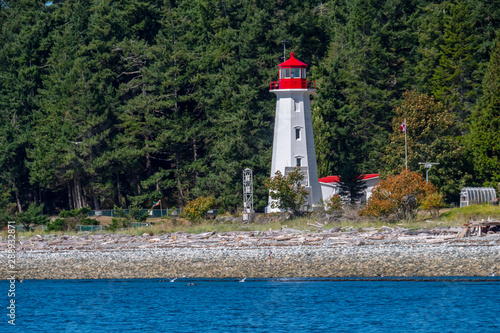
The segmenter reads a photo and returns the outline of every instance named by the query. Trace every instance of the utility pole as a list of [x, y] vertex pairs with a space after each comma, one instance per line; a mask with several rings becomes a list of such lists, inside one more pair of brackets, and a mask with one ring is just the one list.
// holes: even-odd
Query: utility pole
[[283, 61], [287, 60], [286, 59], [286, 43], [290, 42], [288, 41], [284, 39], [285, 40], [281, 40], [282, 45], [283, 43], [284, 48], [284, 52]]
[[419, 162], [419, 165], [424, 165], [424, 166], [426, 170], [426, 181], [428, 184], [428, 173], [429, 169], [433, 166], [431, 165], [437, 165], [440, 163], [424, 162]]

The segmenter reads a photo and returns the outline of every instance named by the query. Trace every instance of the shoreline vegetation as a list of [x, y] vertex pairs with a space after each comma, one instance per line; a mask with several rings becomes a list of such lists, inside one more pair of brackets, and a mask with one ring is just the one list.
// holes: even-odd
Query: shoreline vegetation
[[[197, 234], [214, 231], [218, 232], [243, 231], [259, 231], [276, 230], [288, 227], [305, 232], [317, 230], [321, 225], [321, 229], [330, 229], [334, 228], [351, 229], [367, 228], [398, 227], [412, 230], [429, 229], [440, 227], [460, 227], [469, 221], [493, 218], [500, 219], [500, 206], [488, 205], [472, 205], [462, 208], [442, 209], [439, 217], [433, 218], [425, 211], [420, 211], [418, 217], [408, 223], [401, 221], [358, 216], [358, 211], [354, 209], [344, 209], [341, 214], [318, 213], [302, 217], [293, 217], [288, 214], [275, 213], [271, 214], [258, 214], [254, 223], [243, 223], [240, 215], [223, 214], [214, 219], [202, 219], [196, 222], [191, 222], [184, 218], [180, 217], [148, 218], [146, 222], [152, 223], [150, 227], [122, 228], [112, 231], [107, 230], [91, 232], [65, 231], [45, 231], [38, 229], [31, 231], [18, 231], [18, 237], [30, 238], [37, 235], [68, 235], [73, 236], [85, 234], [97, 234], [110, 233], [124, 235], [141, 235], [145, 233], [151, 233], [156, 234], [182, 232]], [[90, 218], [96, 220], [104, 227], [109, 226], [113, 218], [104, 216]]]
[[[466, 209], [456, 209], [443, 213], [436, 221], [421, 220], [410, 223], [389, 223], [385, 221], [357, 221], [346, 218], [322, 223], [319, 218], [301, 218], [285, 220], [281, 217], [268, 223], [256, 224], [244, 224], [235, 222], [228, 216], [192, 225], [185, 221], [177, 220], [178, 225], [166, 219], [149, 228], [131, 229], [113, 232], [47, 233], [36, 234], [19, 232], [16, 250], [18, 275], [24, 279], [94, 279], [117, 278], [171, 278], [185, 276], [189, 278], [244, 278], [305, 277], [377, 277], [494, 276], [500, 274], [500, 232], [492, 231], [480, 237], [459, 238], [463, 222], [484, 218], [482, 214], [498, 211], [498, 207], [482, 206]], [[0, 261], [6, 261], [7, 238], [2, 235], [0, 242]], [[7, 276], [6, 265], [1, 265], [0, 272], [1, 277]], [[322, 214], [323, 221], [329, 219]]]

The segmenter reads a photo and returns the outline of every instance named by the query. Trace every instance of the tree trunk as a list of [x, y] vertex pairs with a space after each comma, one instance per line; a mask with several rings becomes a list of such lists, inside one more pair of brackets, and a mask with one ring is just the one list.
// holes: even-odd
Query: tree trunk
[[91, 193], [93, 201], [94, 206], [94, 210], [99, 211], [101, 210], [100, 207], [99, 201], [97, 195], [96, 195], [94, 190], [95, 189], [91, 188]]
[[119, 175], [117, 172], [116, 176], [117, 192], [117, 201], [119, 206], [121, 207], [121, 193], [120, 186]]
[[[193, 136], [192, 140], [193, 144], [193, 157], [194, 161], [197, 161], [198, 154], [197, 153], [197, 149], [196, 138]], [[195, 168], [194, 175], [194, 183], [196, 184], [199, 173], [200, 172], [196, 169]]]
[[[149, 146], [150, 145], [146, 144], [146, 152], [147, 150], [146, 157], [146, 170], [148, 175], [151, 175], [153, 173], [151, 169], [151, 157], [149, 153]], [[146, 140], [146, 138], [143, 139]]]
[[73, 194], [74, 200], [74, 204], [75, 208], [79, 209], [85, 206], [86, 206], [81, 186], [81, 182], [79, 178], [74, 178], [74, 182], [73, 180], [74, 185], [73, 190], [74, 188]]
[[22, 211], [22, 207], [19, 195], [19, 192], [16, 188], [15, 193], [16, 200], [18, 211], [20, 214]]
[[184, 195], [182, 189], [182, 184], [180, 179], [179, 164], [179, 158], [177, 153], [176, 152], [175, 157], [176, 172], [177, 184], [179, 201], [179, 205], [181, 208], [184, 207]]
[[140, 178], [138, 174], [134, 173], [134, 177], [136, 182], [137, 193], [139, 196], [142, 192], [140, 182]]
[[68, 206], [69, 210], [70, 210], [74, 209], [74, 205], [72, 195], [72, 190], [71, 185], [72, 184], [68, 183]]

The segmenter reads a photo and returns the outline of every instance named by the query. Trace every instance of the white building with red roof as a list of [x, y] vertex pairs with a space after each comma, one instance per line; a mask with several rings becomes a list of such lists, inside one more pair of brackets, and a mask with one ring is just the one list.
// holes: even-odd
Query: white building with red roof
[[[328, 177], [319, 178], [319, 182], [321, 187], [322, 197], [324, 201], [330, 198], [334, 195], [339, 193], [339, 185], [338, 187], [339, 180], [339, 176], [326, 176]], [[379, 174], [365, 174], [361, 176], [364, 182], [366, 187], [364, 190], [364, 194], [361, 199], [361, 203], [366, 201], [370, 198], [373, 188], [380, 182]]]

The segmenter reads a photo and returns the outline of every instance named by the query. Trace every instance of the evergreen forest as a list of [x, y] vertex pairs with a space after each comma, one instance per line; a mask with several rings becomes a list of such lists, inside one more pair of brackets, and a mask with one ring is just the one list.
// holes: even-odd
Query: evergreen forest
[[85, 207], [98, 210], [116, 207], [146, 207], [161, 199], [164, 207], [180, 207], [200, 196], [214, 196], [217, 207], [232, 211], [242, 207], [242, 171], [247, 167], [254, 171], [254, 207], [260, 212], [267, 204], [268, 194], [264, 184], [270, 174], [276, 96], [269, 91], [269, 82], [278, 80], [278, 64], [282, 63], [285, 43], [287, 59], [293, 50], [296, 57], [307, 64], [308, 80], [316, 81], [317, 90], [311, 102], [319, 176], [336, 175], [351, 164], [362, 173], [396, 174], [405, 167], [404, 133], [398, 127], [407, 119], [408, 169], [426, 173], [420, 162], [438, 162], [429, 172], [429, 181], [439, 187], [448, 202], [457, 201], [461, 186], [498, 186], [500, 179], [500, 4], [498, 0], [79, 0], [0, 0], [0, 210], [12, 216], [26, 210], [31, 205], [43, 205], [45, 214]]

